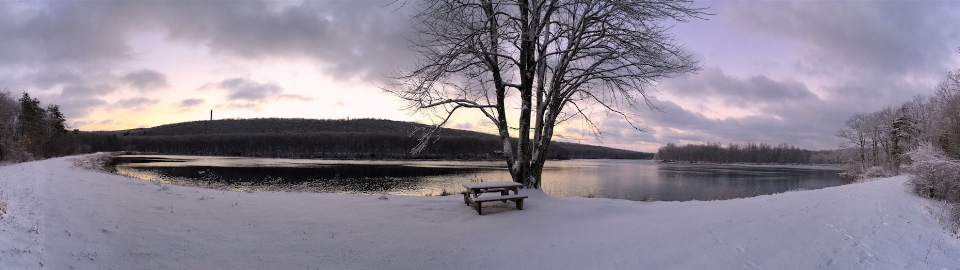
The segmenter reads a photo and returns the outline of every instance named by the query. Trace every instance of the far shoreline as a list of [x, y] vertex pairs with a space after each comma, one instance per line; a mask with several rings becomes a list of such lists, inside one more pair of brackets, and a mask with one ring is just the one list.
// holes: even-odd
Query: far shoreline
[[[439, 158], [429, 157], [419, 158], [415, 157], [407, 158], [367, 158], [345, 157], [308, 157], [286, 156], [255, 156], [233, 155], [213, 155], [191, 154], [169, 153], [150, 152], [128, 151], [117, 151], [113, 152], [104, 152], [112, 155], [110, 156], [133, 155], [153, 155], [176, 156], [220, 157], [225, 158], [265, 158], [286, 159], [309, 160], [333, 160], [356, 161], [504, 161], [503, 158], [472, 157], [460, 158]], [[569, 158], [547, 159], [547, 161], [580, 160], [600, 160], [604, 159], [613, 160], [654, 160], [649, 158], [617, 158], [613, 157], [595, 158], [575, 157], [577, 158]]]
[[672, 164], [695, 165], [733, 166], [762, 167], [774, 167], [797, 168], [802, 168], [844, 171], [840, 164], [811, 164], [789, 163], [754, 163], [744, 162], [722, 163], [691, 161], [685, 161], [663, 160], [651, 159], [651, 161], [659, 163]]

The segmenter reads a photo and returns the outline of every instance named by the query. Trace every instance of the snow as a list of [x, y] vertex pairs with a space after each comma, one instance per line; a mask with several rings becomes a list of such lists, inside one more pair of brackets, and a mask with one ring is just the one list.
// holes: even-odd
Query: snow
[[279, 192], [239, 192], [176, 186], [163, 186], [126, 177], [74, 168], [67, 157], [0, 167], [0, 190], [10, 206], [0, 220], [0, 269], [466, 269], [957, 269], [960, 264], [960, 243], [937, 222], [938, 203], [908, 193], [904, 176], [829, 188], [723, 201], [647, 202], [578, 197], [554, 198], [535, 190], [520, 190], [528, 197], [522, 210], [516, 210], [511, 203], [489, 203], [481, 217], [457, 196], [433, 197], [387, 195], [390, 200], [381, 200], [379, 195], [361, 195]]
[[475, 182], [465, 183], [462, 185], [466, 188], [475, 189], [491, 188], [506, 187], [518, 187], [523, 185], [515, 182], [507, 181], [498, 181], [496, 182]]
[[527, 198], [529, 196], [523, 195], [497, 195], [495, 196], [481, 196], [477, 198], [475, 198], [471, 199], [475, 202], [486, 202], [500, 200], [506, 200], [523, 198]]

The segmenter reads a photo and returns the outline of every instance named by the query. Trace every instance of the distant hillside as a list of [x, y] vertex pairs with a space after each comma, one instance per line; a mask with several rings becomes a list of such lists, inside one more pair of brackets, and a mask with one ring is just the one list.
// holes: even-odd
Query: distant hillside
[[[411, 131], [426, 126], [418, 123], [373, 119], [328, 120], [310, 119], [273, 118], [260, 118], [256, 119], [225, 119], [221, 120], [184, 122], [162, 125], [150, 128], [141, 128], [122, 131], [127, 135], [188, 135], [211, 134], [260, 133], [302, 133], [335, 132], [369, 133]], [[446, 130], [451, 131], [472, 134], [485, 134], [476, 132], [451, 129]]]
[[[254, 119], [199, 121], [170, 124], [149, 128], [142, 128], [109, 132], [85, 132], [79, 137], [95, 151], [114, 151], [121, 150], [179, 154], [231, 156], [316, 158], [357, 159], [499, 159], [502, 146], [498, 136], [484, 133], [453, 129], [442, 129], [425, 150], [417, 155], [410, 154], [410, 150], [416, 145], [420, 137], [430, 126], [416, 123], [374, 119], [328, 120], [263, 118]], [[618, 159], [650, 159], [654, 154], [603, 147], [561, 142], [553, 142], [547, 156], [552, 159], [605, 158]]]

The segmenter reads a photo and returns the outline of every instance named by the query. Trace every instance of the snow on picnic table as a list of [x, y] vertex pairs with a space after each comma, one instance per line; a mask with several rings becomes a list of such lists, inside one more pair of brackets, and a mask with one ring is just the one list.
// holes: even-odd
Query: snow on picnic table
[[491, 203], [480, 217], [458, 197], [388, 196], [389, 200], [378, 200], [380, 196], [286, 192], [239, 192], [176, 186], [162, 186], [144, 181], [72, 167], [68, 157], [0, 167], [0, 189], [10, 208], [0, 221], [0, 269], [660, 269], [960, 269], [960, 244], [937, 223], [937, 203], [908, 193], [903, 176], [830, 188], [723, 201], [645, 202], [591, 198], [554, 198], [535, 190], [520, 190], [530, 196], [521, 212], [510, 203]]
[[507, 187], [518, 187], [523, 185], [517, 182], [505, 181], [498, 181], [496, 182], [471, 182], [462, 184], [465, 188], [476, 189], [494, 188]]

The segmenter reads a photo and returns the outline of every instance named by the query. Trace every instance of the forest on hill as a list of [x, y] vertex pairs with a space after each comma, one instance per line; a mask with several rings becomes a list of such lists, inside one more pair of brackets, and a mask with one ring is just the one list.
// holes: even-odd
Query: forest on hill
[[699, 162], [723, 164], [736, 163], [767, 164], [840, 164], [844, 162], [842, 150], [808, 150], [785, 144], [774, 146], [763, 143], [730, 144], [724, 145], [716, 143], [678, 145], [669, 143], [659, 149], [654, 159], [669, 162]]
[[[116, 131], [80, 132], [79, 139], [94, 151], [132, 151], [174, 154], [228, 156], [303, 158], [355, 159], [498, 159], [502, 157], [502, 144], [496, 135], [453, 129], [442, 129], [436, 137], [431, 138], [426, 149], [414, 156], [410, 151], [417, 145], [419, 139], [429, 126], [416, 123], [376, 119], [330, 120], [263, 118], [259, 119], [231, 119], [175, 123], [155, 127]], [[650, 159], [654, 154], [596, 146], [561, 142], [556, 142], [549, 147], [548, 158], [555, 159]]]

